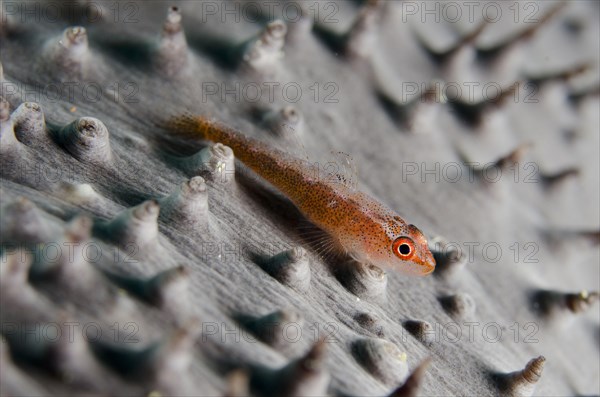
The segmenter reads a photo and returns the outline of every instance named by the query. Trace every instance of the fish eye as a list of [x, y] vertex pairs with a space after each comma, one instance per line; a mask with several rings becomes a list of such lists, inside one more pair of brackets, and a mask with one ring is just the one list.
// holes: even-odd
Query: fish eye
[[407, 255], [409, 254], [411, 250], [409, 245], [405, 243], [404, 243], [400, 245], [398, 249], [401, 255]]
[[405, 237], [400, 237], [393, 241], [392, 250], [396, 256], [403, 260], [409, 260], [414, 254], [414, 243], [411, 238]]

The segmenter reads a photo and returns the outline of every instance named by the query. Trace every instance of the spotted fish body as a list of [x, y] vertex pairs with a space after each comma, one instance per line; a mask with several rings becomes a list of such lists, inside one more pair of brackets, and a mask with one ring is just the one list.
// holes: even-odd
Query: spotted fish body
[[435, 269], [435, 261], [430, 251], [425, 237], [417, 227], [407, 223], [396, 213], [366, 194], [357, 191], [329, 175], [324, 175], [306, 162], [257, 140], [247, 137], [233, 129], [200, 117], [186, 115], [172, 119], [167, 126], [170, 131], [181, 137], [207, 140], [224, 144], [230, 147], [238, 159], [288, 197], [307, 218], [330, 235], [336, 245], [358, 261], [368, 262], [380, 267], [417, 275], [427, 275]]

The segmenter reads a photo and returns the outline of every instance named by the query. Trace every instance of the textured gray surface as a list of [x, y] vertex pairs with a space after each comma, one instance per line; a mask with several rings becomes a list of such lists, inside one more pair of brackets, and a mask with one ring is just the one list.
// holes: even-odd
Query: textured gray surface
[[[245, 59], [268, 20], [284, 17], [280, 4], [253, 24], [252, 8], [233, 2], [180, 2], [185, 41], [177, 29], [176, 15], [162, 28], [169, 3], [91, 3], [104, 17], [90, 24], [80, 14], [86, 3], [64, 4], [62, 18], [50, 18], [41, 2], [3, 3], [1, 45], [3, 104], [1, 142], [2, 245], [49, 243], [63, 247], [63, 261], [50, 261], [50, 248], [38, 247], [33, 262], [6, 251], [1, 266], [2, 351], [0, 355], [0, 382], [2, 395], [63, 394], [67, 393], [223, 395], [249, 377], [257, 395], [387, 395], [428, 356], [432, 359], [421, 384], [421, 395], [485, 395], [505, 393], [512, 383], [499, 374], [522, 370], [530, 359], [543, 355], [547, 360], [536, 395], [594, 395], [600, 393], [598, 356], [600, 327], [597, 307], [575, 314], [565, 303], [579, 300], [561, 293], [599, 290], [599, 150], [599, 8], [597, 2], [571, 1], [526, 37], [518, 34], [536, 26], [526, 15], [542, 20], [558, 3], [520, 3], [517, 24], [511, 3], [503, 3], [503, 17], [486, 25], [470, 44], [459, 42], [481, 24], [483, 2], [470, 22], [421, 21], [423, 2], [384, 2], [365, 13], [356, 2], [321, 2], [314, 30], [310, 19], [288, 24], [282, 58], [275, 42], [260, 48], [255, 69]], [[438, 236], [462, 247], [463, 259], [453, 262], [451, 252], [442, 253], [436, 273], [428, 278], [354, 270], [339, 273], [340, 262], [323, 262], [301, 235], [306, 223], [288, 202], [237, 164], [235, 180], [230, 180], [232, 159], [206, 149], [194, 158], [203, 145], [172, 142], [157, 124], [184, 110], [202, 114], [321, 162], [331, 161], [330, 150], [351, 153], [359, 171], [359, 187], [377, 197], [432, 237]], [[419, 101], [412, 106], [399, 104], [412, 84], [429, 84], [432, 80], [466, 87], [475, 82], [474, 101], [481, 99], [479, 88], [490, 82], [505, 89], [521, 81], [517, 96], [484, 110], [480, 124], [467, 124], [451, 103]], [[501, 163], [502, 177], [492, 184], [465, 166], [465, 159], [490, 165], [525, 143], [532, 144], [515, 165]], [[97, 146], [78, 145], [76, 127], [66, 126], [82, 116], [101, 120], [109, 134], [110, 149], [101, 138], [90, 138]], [[249, 330], [268, 333], [269, 321], [259, 318], [283, 310], [274, 317], [292, 326], [275, 328], [275, 333], [301, 329], [301, 337], [256, 341]], [[103, 256], [89, 264], [76, 248], [72, 260], [65, 260], [69, 240], [82, 248], [89, 238]], [[299, 257], [278, 263], [298, 271], [277, 275], [268, 257], [300, 245]], [[53, 340], [48, 324], [66, 325], [76, 321], [74, 339]], [[213, 83], [239, 90], [240, 98], [206, 94]], [[407, 321], [427, 321], [435, 332], [433, 341], [419, 334]], [[250, 88], [278, 82], [272, 102], [265, 91], [255, 103]], [[88, 343], [81, 336], [82, 327], [92, 324], [102, 328], [102, 337]], [[280, 89], [288, 82], [301, 87], [302, 97], [293, 104]], [[508, 46], [484, 63], [475, 52], [504, 43]], [[420, 42], [441, 53], [460, 44], [443, 62], [434, 62]], [[26, 101], [39, 103], [47, 124], [41, 127], [31, 107], [14, 110]], [[65, 27], [85, 25], [87, 37], [62, 37]], [[209, 15], [207, 4], [238, 10], [222, 17]], [[318, 344], [308, 360], [295, 362], [321, 337], [327, 337], [324, 349]], [[292, 105], [302, 119], [279, 118], [281, 109]], [[42, 334], [37, 340], [23, 339], [24, 332], [37, 325]], [[206, 189], [198, 179], [165, 201], [195, 174], [206, 178]], [[481, 247], [492, 242], [503, 250], [495, 263], [493, 247], [485, 254]], [[294, 127], [292, 138], [281, 137], [280, 122]], [[494, 342], [495, 329], [484, 326], [498, 323], [503, 337]], [[437, 166], [439, 182], [424, 172]], [[305, 269], [307, 258], [311, 269], [308, 290]], [[573, 168], [578, 174], [551, 178]], [[23, 15], [25, 3], [38, 13]], [[228, 379], [231, 370], [246, 370]], [[488, 167], [490, 179], [498, 167]], [[362, 11], [364, 20], [352, 25]], [[453, 181], [456, 168], [463, 176]], [[331, 11], [337, 23], [326, 20]], [[478, 244], [470, 255], [468, 244]]]

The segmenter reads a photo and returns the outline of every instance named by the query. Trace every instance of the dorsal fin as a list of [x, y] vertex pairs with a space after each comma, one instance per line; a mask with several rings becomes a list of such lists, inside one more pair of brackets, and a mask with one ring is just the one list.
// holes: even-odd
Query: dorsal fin
[[344, 152], [338, 151], [331, 151], [332, 159], [324, 168], [326, 174], [330, 181], [336, 183], [340, 183], [352, 191], [358, 191], [358, 169], [352, 156]]

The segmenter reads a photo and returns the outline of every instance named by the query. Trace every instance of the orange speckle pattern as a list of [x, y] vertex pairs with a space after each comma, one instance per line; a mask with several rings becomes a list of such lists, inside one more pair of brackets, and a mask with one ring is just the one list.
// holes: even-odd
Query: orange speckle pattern
[[[430, 274], [435, 268], [435, 261], [430, 251], [425, 237], [417, 227], [407, 223], [395, 212], [366, 194], [354, 190], [342, 183], [337, 182], [329, 175], [325, 175], [308, 162], [291, 156], [260, 141], [247, 137], [233, 129], [197, 116], [185, 115], [172, 119], [167, 126], [170, 131], [182, 137], [207, 140], [224, 144], [230, 147], [238, 159], [288, 197], [309, 220], [330, 234], [343, 250], [357, 260], [371, 263], [380, 267], [418, 275]], [[410, 256], [410, 260], [402, 260], [394, 252], [394, 241], [401, 236], [413, 240], [415, 252]]]

